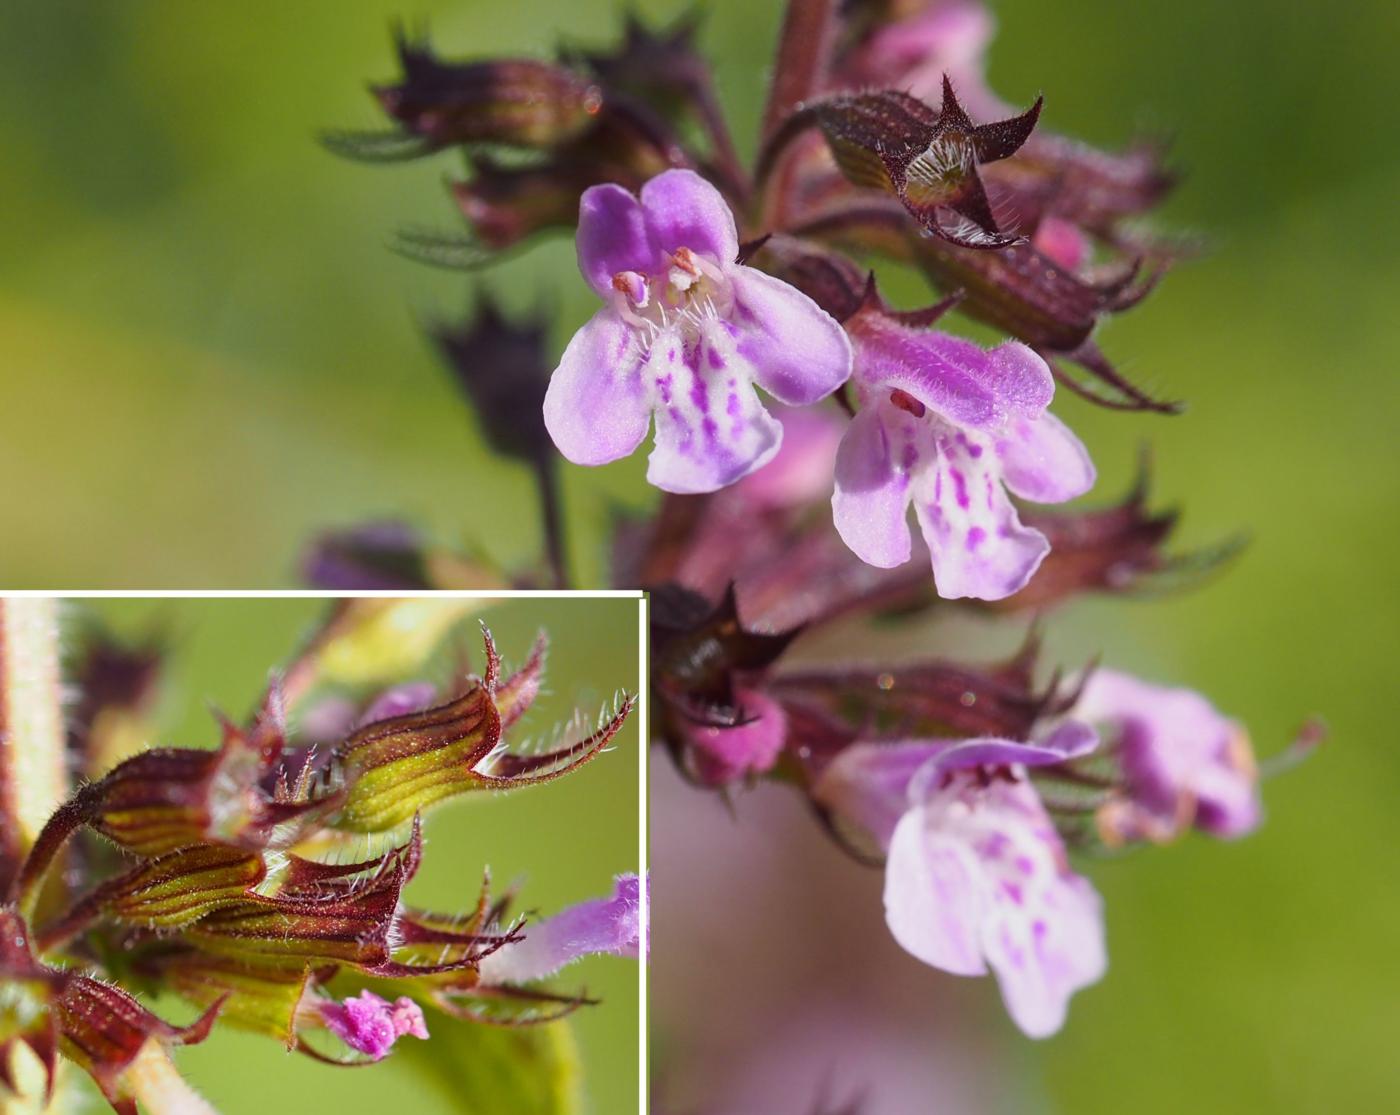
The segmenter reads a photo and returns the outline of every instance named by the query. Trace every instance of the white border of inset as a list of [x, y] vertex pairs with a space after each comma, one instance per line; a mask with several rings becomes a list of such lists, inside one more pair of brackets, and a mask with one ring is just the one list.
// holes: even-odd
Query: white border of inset
[[455, 599], [498, 600], [521, 599], [635, 599], [638, 603], [638, 794], [637, 872], [641, 878], [639, 918], [645, 935], [638, 971], [638, 1115], [649, 1112], [648, 993], [648, 956], [650, 948], [648, 834], [648, 755], [649, 629], [647, 596], [641, 590], [352, 590], [290, 589], [245, 590], [213, 589], [156, 589], [84, 590], [54, 589], [0, 590], [0, 597], [17, 598], [162, 600], [167, 599]]

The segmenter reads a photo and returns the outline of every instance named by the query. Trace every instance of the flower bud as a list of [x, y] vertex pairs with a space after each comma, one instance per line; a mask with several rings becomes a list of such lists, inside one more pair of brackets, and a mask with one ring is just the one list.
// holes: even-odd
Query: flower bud
[[950, 82], [944, 77], [942, 109], [937, 112], [913, 96], [893, 91], [835, 97], [814, 105], [809, 111], [823, 132], [840, 167], [852, 183], [893, 193], [923, 229], [953, 244], [979, 249], [1000, 248], [1016, 242], [1018, 236], [1000, 231], [978, 172], [978, 165], [1010, 157], [1026, 142], [1039, 116], [1042, 100], [1021, 116], [990, 124], [974, 125], [957, 100]]
[[384, 110], [408, 132], [426, 140], [432, 150], [459, 143], [492, 143], [531, 149], [555, 146], [586, 129], [602, 106], [602, 94], [597, 84], [563, 67], [532, 59], [504, 59], [451, 64], [440, 61], [427, 43], [412, 42], [400, 35], [397, 45], [404, 76], [398, 84], [375, 87], [374, 92]]
[[543, 421], [543, 401], [554, 362], [546, 355], [546, 329], [543, 319], [537, 317], [511, 322], [490, 297], [479, 297], [472, 318], [463, 327], [434, 327], [432, 334], [455, 380], [477, 414], [482, 436], [497, 454], [537, 464], [555, 459], [556, 454]]
[[748, 776], [764, 773], [773, 767], [782, 751], [787, 733], [787, 719], [782, 706], [755, 688], [740, 687], [734, 693], [740, 709], [738, 724], [731, 726], [692, 723], [684, 717], [678, 717], [677, 734], [683, 740], [688, 760], [698, 781], [709, 786], [722, 786]]

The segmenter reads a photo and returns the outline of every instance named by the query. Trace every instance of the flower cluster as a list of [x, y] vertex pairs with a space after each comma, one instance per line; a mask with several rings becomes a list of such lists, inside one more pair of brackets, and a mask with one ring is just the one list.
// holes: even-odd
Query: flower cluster
[[[466, 1020], [518, 1024], [556, 1019], [586, 1001], [541, 983], [581, 956], [598, 953], [638, 957], [643, 937], [637, 876], [619, 877], [615, 893], [537, 921], [510, 915], [508, 897], [492, 897], [489, 874], [461, 914], [415, 908], [404, 896], [423, 858], [422, 816], [446, 799], [483, 790], [507, 791], [564, 776], [597, 757], [622, 727], [635, 703], [626, 696], [592, 733], [552, 748], [521, 751], [510, 744], [511, 729], [529, 710], [544, 678], [544, 636], [519, 670], [507, 674], [485, 628], [484, 668], [444, 694], [422, 681], [400, 685], [356, 702], [311, 684], [314, 676], [396, 605], [365, 600], [354, 617], [342, 608], [273, 684], [247, 724], [224, 720], [217, 749], [142, 749], [85, 784], [52, 814], [21, 861], [0, 863], [9, 891], [0, 910], [0, 1084], [6, 1084], [14, 1044], [28, 1045], [52, 1080], [58, 1052], [85, 1068], [119, 1111], [135, 1113], [132, 1068], [157, 1047], [203, 1040], [216, 1022], [262, 1033], [319, 1060], [347, 1065], [379, 1060], [403, 1037], [429, 1039], [428, 1009]], [[93, 773], [121, 746], [112, 731], [147, 700], [161, 658], [154, 647], [125, 649], [98, 640], [75, 671], [87, 685], [69, 733], [76, 760]], [[190, 1026], [172, 1026], [143, 1007], [127, 988], [173, 992], [203, 1011]]]
[[[764, 777], [797, 785], [829, 832], [851, 853], [884, 865], [889, 929], [912, 955], [955, 974], [995, 973], [1014, 1021], [1036, 1037], [1059, 1029], [1071, 993], [1100, 977], [1106, 960], [1100, 899], [1068, 855], [1174, 838], [1193, 828], [1222, 838], [1244, 835], [1260, 822], [1258, 779], [1244, 731], [1200, 696], [1100, 668], [1039, 677], [1032, 649], [995, 668], [942, 658], [851, 663], [873, 622], [915, 624], [932, 615], [1037, 613], [1092, 592], [1124, 595], [1189, 586], [1235, 553], [1235, 542], [1192, 555], [1167, 552], [1177, 515], [1150, 508], [1145, 470], [1121, 502], [1094, 508], [1057, 508], [1092, 489], [1097, 474], [1085, 446], [1050, 409], [1058, 385], [1112, 410], [1176, 412], [1122, 376], [1098, 346], [1099, 323], [1140, 303], [1188, 246], [1150, 232], [1144, 221], [1175, 183], [1153, 143], [1107, 153], [1045, 130], [1042, 100], [1021, 111], [1000, 103], [983, 76], [992, 20], [978, 0], [793, 0], [787, 5], [756, 157], [746, 167], [729, 137], [692, 19], [660, 32], [633, 22], [616, 51], [563, 51], [557, 62], [440, 63], [424, 45], [403, 46], [404, 81], [379, 98], [398, 126], [390, 135], [336, 138], [337, 150], [369, 159], [460, 146], [473, 174], [455, 189], [469, 230], [465, 239], [415, 236], [408, 248], [435, 261], [479, 266], [547, 231], [573, 231], [581, 274], [602, 305], [566, 346], [542, 396], [543, 433], [570, 462], [594, 466], [631, 455], [652, 434], [647, 479], [664, 494], [652, 513], [621, 515], [613, 531], [612, 582], [652, 590], [653, 734], [695, 784], [725, 790]], [[445, 583], [442, 554], [414, 536], [335, 567], [338, 584], [408, 566], [428, 585]], [[513, 430], [539, 378], [483, 358], [471, 380], [500, 379], [498, 392], [473, 391], [488, 425]], [[934, 287], [924, 307], [897, 308], [884, 297], [869, 260], [915, 269]], [[948, 330], [945, 318], [956, 311], [1002, 335], [986, 348]], [[363, 527], [324, 537], [316, 554], [342, 555], [371, 536]], [[497, 579], [530, 585], [532, 572], [490, 571]], [[481, 152], [513, 149], [509, 170]]]
[[[675, 589], [654, 599], [654, 686], [661, 703], [660, 733], [683, 769], [700, 785], [725, 788], [766, 776], [797, 784], [832, 835], [855, 856], [884, 864], [886, 917], [893, 937], [917, 959], [958, 975], [996, 974], [1013, 1020], [1030, 1036], [1045, 1037], [1061, 1028], [1071, 993], [1102, 976], [1106, 962], [1101, 901], [1088, 880], [1071, 869], [1067, 853], [1174, 839], [1193, 827], [1219, 837], [1243, 836], [1261, 819], [1257, 775], [1245, 731], [1191, 691], [1168, 689], [1105, 669], [1036, 687], [1034, 646], [1009, 663], [987, 668], [942, 660], [899, 661], [868, 667], [793, 664], [790, 650], [800, 631], [766, 635], [745, 626], [732, 593], [713, 608], [700, 594]], [[808, 633], [836, 617], [834, 612], [808, 618]]]
[[[1128, 226], [1161, 198], [1171, 181], [1150, 149], [1110, 156], [1039, 131], [1042, 104], [1008, 116], [981, 78], [980, 53], [989, 29], [984, 11], [960, 1], [911, 6], [848, 5], [832, 26], [808, 37], [809, 4], [794, 5], [752, 174], [736, 156], [689, 21], [659, 34], [633, 23], [619, 52], [568, 52], [557, 63], [498, 60], [445, 64], [424, 44], [400, 41], [403, 80], [376, 93], [398, 129], [386, 135], [335, 136], [335, 149], [359, 157], [410, 156], [459, 145], [475, 174], [458, 188], [476, 265], [546, 229], [574, 228], [582, 276], [604, 304], [565, 348], [543, 399], [544, 429], [566, 459], [592, 466], [630, 455], [653, 432], [647, 480], [670, 494], [712, 493], [755, 473], [778, 453], [784, 429], [756, 390], [786, 406], [844, 410], [850, 421], [828, 483], [838, 533], [862, 560], [885, 569], [911, 560], [907, 509], [914, 508], [941, 596], [1001, 600], [1024, 588], [1051, 548], [1047, 533], [1026, 521], [1011, 496], [1046, 505], [1072, 500], [1092, 487], [1096, 474], [1083, 445], [1049, 410], [1057, 380], [1089, 393], [1062, 365], [1069, 360], [1099, 380], [1106, 405], [1165, 409], [1114, 372], [1091, 338], [1098, 320], [1139, 301], [1174, 252]], [[898, 311], [885, 304], [854, 255], [911, 261], [953, 296], [927, 311]], [[482, 398], [487, 377], [473, 370], [468, 381], [496, 441], [504, 430], [528, 432], [530, 375], [499, 376], [493, 398]], [[1011, 335], [990, 350], [932, 326], [952, 304]], [[489, 148], [519, 152], [509, 171], [481, 153]], [[531, 457], [519, 438], [502, 452]]]

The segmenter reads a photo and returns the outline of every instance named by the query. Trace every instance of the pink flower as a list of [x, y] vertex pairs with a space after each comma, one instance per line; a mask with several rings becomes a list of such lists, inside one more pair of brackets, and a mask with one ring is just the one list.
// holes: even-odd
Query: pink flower
[[720, 786], [752, 774], [763, 773], [772, 767], [781, 753], [787, 732], [786, 716], [780, 704], [755, 689], [739, 687], [735, 691], [735, 698], [744, 715], [743, 722], [731, 728], [691, 723], [681, 718], [679, 730], [687, 745], [697, 778], [710, 785]]
[[1046, 1037], [1062, 1027], [1072, 993], [1100, 979], [1106, 969], [1101, 900], [1089, 882], [1069, 869], [1062, 843], [1025, 773], [1025, 766], [1059, 763], [1092, 750], [1098, 739], [1088, 726], [1070, 720], [1038, 744], [995, 739], [858, 744], [840, 753], [815, 786], [815, 799], [845, 819], [865, 828], [887, 851], [884, 897], [887, 923], [898, 944], [923, 962], [960, 976], [995, 972], [1011, 1019], [1030, 1037]]
[[353, 1049], [377, 1061], [385, 1056], [398, 1038], [408, 1035], [425, 1040], [429, 1036], [421, 1009], [411, 998], [401, 996], [392, 1004], [370, 991], [366, 990], [339, 1003], [326, 999], [317, 1003], [317, 1009], [328, 1029]]
[[1123, 792], [1099, 812], [1100, 831], [1111, 842], [1173, 839], [1191, 825], [1216, 837], [1230, 838], [1246, 835], [1258, 826], [1261, 816], [1257, 774], [1247, 734], [1240, 724], [1221, 715], [1207, 700], [1191, 690], [1160, 687], [1121, 673], [1100, 669], [1093, 672], [1072, 714], [1102, 727], [1120, 765]]
[[852, 77], [859, 83], [901, 88], [920, 98], [935, 97], [946, 73], [962, 96], [980, 109], [989, 105], [1001, 107], [987, 90], [984, 77], [986, 48], [995, 34], [995, 23], [986, 6], [973, 0], [935, 0], [922, 11], [879, 27], [860, 47], [852, 61]]
[[943, 598], [1003, 599], [1025, 586], [1050, 548], [1041, 532], [1023, 525], [1004, 488], [1028, 500], [1055, 504], [1081, 495], [1092, 486], [1096, 475], [1083, 444], [1047, 410], [1055, 389], [1047, 363], [1022, 343], [1006, 342], [990, 350], [934, 330], [911, 328], [867, 303], [846, 325], [857, 348], [855, 386], [862, 407], [848, 429], [837, 457], [833, 506], [836, 528], [851, 550], [870, 565], [889, 569], [908, 561], [912, 551], [906, 512], [911, 502], [932, 558], [935, 585]]
[[592, 187], [582, 194], [577, 241], [580, 270], [605, 305], [571, 340], [551, 380], [544, 404], [545, 425], [563, 455], [577, 464], [598, 465], [630, 455], [641, 444], [654, 417], [655, 446], [649, 460], [648, 481], [664, 490], [681, 493], [713, 492], [753, 472], [777, 454], [783, 428], [765, 409], [752, 388], [755, 383], [783, 403], [806, 406], [828, 395], [849, 378], [851, 347], [839, 324], [800, 291], [765, 273], [737, 263], [738, 239], [733, 216], [719, 191], [691, 170], [669, 170], [648, 181], [638, 198], [614, 183]]
[[550, 918], [526, 924], [523, 940], [507, 945], [482, 960], [479, 977], [487, 984], [526, 983], [543, 979], [587, 955], [604, 954], [636, 958], [646, 953], [649, 947], [642, 918], [641, 881], [636, 874], [617, 876], [612, 896], [580, 902]]

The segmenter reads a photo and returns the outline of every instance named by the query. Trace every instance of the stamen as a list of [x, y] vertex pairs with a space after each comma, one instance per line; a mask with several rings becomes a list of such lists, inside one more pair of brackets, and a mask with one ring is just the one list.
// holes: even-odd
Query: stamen
[[636, 308], [645, 308], [650, 300], [650, 292], [645, 276], [635, 271], [623, 271], [615, 274], [612, 279], [613, 288], [622, 293]]

